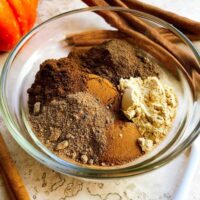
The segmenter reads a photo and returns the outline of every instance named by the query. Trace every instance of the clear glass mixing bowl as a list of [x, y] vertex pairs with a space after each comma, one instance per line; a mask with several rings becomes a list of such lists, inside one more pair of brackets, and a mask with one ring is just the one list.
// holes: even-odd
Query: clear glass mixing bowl
[[[177, 66], [173, 66], [173, 73], [166, 67], [169, 63], [159, 63], [164, 73], [163, 77], [174, 89], [178, 95], [179, 105], [177, 115], [172, 129], [165, 140], [152, 152], [126, 165], [118, 166], [107, 168], [85, 166], [61, 160], [44, 147], [31, 131], [27, 118], [27, 90], [34, 81], [34, 77], [39, 68], [40, 63], [49, 58], [58, 58], [67, 56], [71, 48], [65, 40], [66, 36], [76, 33], [90, 30], [99, 29], [116, 30], [109, 25], [100, 17], [94, 11], [102, 10], [106, 13], [109, 9], [118, 13], [124, 12], [131, 13], [155, 27], [161, 27], [170, 31], [183, 41], [181, 47], [197, 60], [198, 65], [200, 57], [193, 45], [182, 33], [169, 24], [159, 19], [144, 13], [132, 10], [114, 7], [110, 8], [102, 8], [96, 7], [70, 11], [59, 15], [50, 19], [36, 27], [24, 37], [10, 54], [4, 66], [1, 76], [1, 111], [7, 127], [15, 140], [26, 152], [43, 164], [55, 170], [64, 174], [78, 177], [94, 179], [105, 179], [125, 177], [142, 174], [162, 166], [172, 160], [188, 147], [200, 133], [200, 100], [200, 83], [199, 66], [195, 69], [190, 68], [185, 69], [187, 73], [183, 73]], [[159, 62], [155, 57], [155, 62]]]

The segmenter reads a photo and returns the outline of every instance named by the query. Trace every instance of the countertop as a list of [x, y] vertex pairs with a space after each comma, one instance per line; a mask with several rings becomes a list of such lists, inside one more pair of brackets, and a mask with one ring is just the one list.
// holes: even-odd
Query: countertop
[[[67, 199], [74, 200], [123, 200], [121, 199], [130, 200], [167, 200], [172, 199], [173, 194], [177, 187], [184, 173], [185, 167], [187, 163], [189, 154], [189, 149], [187, 152], [183, 153], [177, 158], [167, 165], [150, 173], [140, 176], [132, 178], [99, 183], [83, 181], [65, 176], [55, 172], [42, 165], [24, 152], [13, 139], [7, 130], [2, 120], [0, 120], [0, 125], [1, 131], [9, 148], [10, 152], [23, 179], [29, 192], [31, 198], [39, 200], [63, 200]], [[145, 0], [145, 1], [175, 12], [195, 20], [200, 21], [200, 0], [164, 0]], [[77, 8], [86, 7], [80, 0], [41, 0], [39, 5], [37, 24], [51, 17], [64, 11], [71, 10]], [[200, 200], [200, 167], [195, 175], [188, 200]], [[4, 200], [8, 199], [2, 179], [0, 177], [0, 199]], [[8, 54], [0, 54], [0, 67], [2, 68]]]

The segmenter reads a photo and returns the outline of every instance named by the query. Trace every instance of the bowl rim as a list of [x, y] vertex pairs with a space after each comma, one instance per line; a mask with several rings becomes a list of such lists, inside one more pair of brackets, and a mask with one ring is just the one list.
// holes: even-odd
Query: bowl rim
[[10, 116], [8, 105], [5, 97], [6, 89], [6, 80], [9, 69], [15, 57], [19, 51], [26, 41], [44, 25], [62, 17], [78, 13], [105, 10], [123, 12], [128, 12], [132, 13], [137, 16], [141, 16], [145, 19], [151, 20], [166, 27], [180, 37], [189, 47], [192, 51], [196, 59], [200, 62], [200, 56], [198, 52], [192, 43], [182, 32], [177, 29], [172, 25], [160, 19], [149, 14], [131, 9], [124, 8], [118, 7], [88, 7], [69, 11], [62, 13], [51, 18], [38, 25], [25, 35], [19, 42], [9, 55], [3, 67], [0, 79], [0, 106], [1, 112], [3, 116], [4, 121], [8, 129], [12, 136], [19, 145], [30, 155], [43, 164], [58, 171], [72, 176], [83, 177], [93, 179], [93, 178], [98, 179], [112, 178], [127, 177], [135, 175], [143, 174], [160, 167], [166, 164], [175, 158], [187, 148], [197, 137], [200, 133], [200, 121], [197, 125], [188, 138], [183, 142], [182, 141], [182, 146], [179, 145], [176, 150], [168, 156], [165, 156], [158, 161], [139, 168], [128, 167], [116, 169], [100, 169], [102, 170], [87, 168], [88, 167], [78, 166], [70, 163], [66, 166], [51, 159], [46, 155], [35, 149], [33, 145], [23, 137], [21, 135], [17, 128], [14, 125], [11, 115]]

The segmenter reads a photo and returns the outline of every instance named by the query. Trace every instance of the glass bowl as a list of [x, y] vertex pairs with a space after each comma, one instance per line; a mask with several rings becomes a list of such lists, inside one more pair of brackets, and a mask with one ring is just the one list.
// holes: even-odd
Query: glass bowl
[[170, 30], [174, 34], [182, 41], [181, 47], [196, 60], [199, 66], [200, 57], [193, 45], [186, 36], [171, 25], [157, 18], [147, 14], [133, 10], [115, 7], [103, 8], [97, 6], [92, 8], [88, 8], [70, 11], [54, 17], [41, 24], [28, 33], [18, 44], [14, 50], [10, 54], [3, 68], [1, 76], [1, 111], [7, 127], [13, 137], [22, 148], [29, 154], [37, 160], [47, 166], [61, 173], [82, 178], [93, 179], [106, 179], [126, 177], [143, 174], [164, 165], [172, 160], [187, 148], [194, 140], [200, 132], [200, 127], [199, 116], [200, 110], [199, 93], [200, 89], [199, 84], [200, 78], [198, 65], [197, 69], [188, 68], [182, 71], [178, 66], [174, 66], [172, 71], [166, 67], [169, 63], [161, 63], [148, 52], [145, 53], [157, 62], [160, 66], [163, 72], [162, 79], [172, 86], [177, 94], [179, 103], [177, 115], [173, 125], [172, 129], [165, 139], [155, 150], [140, 158], [125, 165], [110, 167], [92, 167], [62, 160], [49, 151], [37, 138], [31, 130], [27, 117], [27, 90], [33, 82], [35, 74], [39, 70], [39, 66], [45, 59], [65, 57], [69, 54], [71, 47], [65, 39], [67, 36], [85, 31], [99, 29], [116, 30], [105, 22], [95, 11], [103, 10], [105, 13], [111, 10], [118, 13], [125, 12], [133, 14], [146, 22], [151, 26]]

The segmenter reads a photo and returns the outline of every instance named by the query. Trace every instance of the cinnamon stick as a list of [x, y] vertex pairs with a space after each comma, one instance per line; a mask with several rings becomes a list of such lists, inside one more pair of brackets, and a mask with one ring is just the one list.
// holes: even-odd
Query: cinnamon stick
[[162, 34], [169, 33], [170, 31], [169, 30], [165, 28], [159, 28], [161, 27], [157, 28], [156, 28], [159, 33]]
[[[168, 29], [164, 28], [156, 28], [156, 30], [166, 38], [166, 39], [174, 38], [174, 40], [172, 39], [172, 41], [170, 40], [172, 42], [181, 42], [180, 38], [179, 40], [178, 38], [175, 34]], [[200, 40], [200, 35], [198, 35], [191, 33], [183, 33], [192, 41], [196, 41]]]
[[[85, 51], [85, 52], [89, 50], [89, 49], [93, 47], [93, 45], [89, 46], [85, 46], [87, 45], [83, 46], [73, 46], [71, 49], [70, 53], [73, 52], [81, 52]], [[68, 54], [68, 56], [69, 56], [69, 55]]]
[[[126, 19], [134, 29], [144, 34], [145, 34], [153, 40], [161, 44], [162, 46], [163, 44], [165, 48], [167, 48], [165, 44], [161, 42], [163, 40], [162, 36], [163, 37], [169, 41], [172, 42], [181, 42], [181, 40], [174, 34], [168, 30], [163, 28], [157, 29], [153, 28], [138, 18], [133, 15], [129, 13], [128, 13], [123, 12], [119, 14]], [[105, 0], [112, 6], [118, 6], [126, 8], [129, 8], [126, 4], [121, 1], [123, 0]], [[187, 35], [189, 39], [193, 40], [197, 40], [200, 39], [200, 33], [199, 35], [188, 33]], [[159, 32], [160, 36], [158, 34]]]
[[159, 8], [137, 0], [123, 0], [124, 3], [130, 8], [147, 13], [151, 14], [168, 22], [172, 24], [180, 30], [187, 33], [193, 33], [196, 35], [200, 35], [200, 22], [194, 21], [187, 18]]
[[[118, 15], [119, 15], [127, 21], [129, 25], [130, 26], [135, 30], [145, 35], [146, 35], [153, 40], [166, 48], [168, 48], [164, 42], [161, 40], [163, 39], [160, 33], [154, 28], [153, 28], [143, 21], [141, 20], [137, 17], [130, 13], [126, 12], [119, 12]], [[117, 6], [125, 8], [129, 9], [127, 8], [129, 7], [120, 0], [105, 0], [109, 5], [113, 6]]]
[[6, 145], [3, 139], [1, 133], [0, 135], [0, 166], [2, 174], [7, 186], [9, 187], [9, 191], [13, 192], [12, 193], [12, 197], [13, 199], [13, 195], [15, 200], [30, 200], [29, 196], [22, 179], [19, 174], [11, 158]]
[[[106, 10], [107, 11], [101, 10], [103, 11], [97, 11], [98, 14], [102, 16], [105, 20], [113, 26], [117, 28], [122, 32], [128, 35], [133, 38], [137, 38], [138, 42], [141, 46], [143, 42], [144, 43], [143, 45], [146, 49], [147, 47], [145, 46], [150, 46], [151, 48], [147, 48], [151, 51], [152, 48], [155, 48], [159, 51], [158, 49], [164, 53], [164, 48], [161, 48], [161, 46], [156, 44], [156, 43], [151, 40], [143, 35], [131, 29], [127, 22], [116, 13], [115, 12]], [[200, 69], [195, 59], [189, 55], [184, 51], [175, 45], [174, 45], [162, 37], [159, 33], [154, 30], [153, 31], [149, 29], [149, 33], [155, 33], [155, 35], [151, 35], [152, 38], [168, 50], [171, 54], [169, 54], [165, 49], [165, 54], [162, 55], [168, 57], [173, 55], [177, 58], [179, 62], [181, 62], [189, 74], [193, 73], [192, 72], [192, 69], [197, 69], [195, 70], [200, 71]], [[90, 6], [108, 6], [110, 5], [103, 0], [83, 0], [84, 2]]]
[[0, 172], [1, 178], [2, 178], [7, 192], [9, 199], [14, 200], [16, 200], [15, 194], [13, 192], [10, 186], [10, 184], [6, 176], [1, 167], [0, 165]]
[[72, 36], [70, 43], [67, 44], [72, 45], [81, 46], [79, 47], [84, 46], [82, 47], [89, 46], [99, 45], [102, 44], [102, 43], [110, 40], [112, 40], [107, 38], [98, 39], [94, 39], [90, 38], [92, 39], [88, 39], [86, 40], [85, 38], [81, 38], [77, 40], [73, 40], [73, 38]]
[[[111, 39], [126, 39], [127, 37], [127, 36], [119, 31], [111, 30], [94, 30], [90, 31], [87, 31], [72, 35], [66, 38], [68, 45], [83, 46], [83, 47], [88, 46], [92, 46], [101, 44]], [[167, 30], [168, 31], [164, 31], [163, 30], [161, 34], [168, 40], [175, 43], [182, 42], [179, 37], [172, 33]], [[187, 35], [188, 38], [193, 41], [197, 40], [197, 38], [193, 35]], [[158, 31], [160, 32], [159, 29]]]
[[[168, 29], [164, 28], [156, 28], [156, 30], [168, 40], [172, 42], [182, 42], [180, 38], [175, 35], [175, 34]], [[200, 40], [200, 35], [198, 35], [191, 33], [183, 33], [192, 41], [196, 41]]]
[[96, 45], [101, 44], [101, 43], [114, 38], [121, 38], [121, 39], [126, 37], [126, 35], [121, 32], [112, 30], [91, 30], [93, 31], [88, 31], [76, 34], [73, 35], [66, 38], [66, 40], [69, 45], [86, 46]]
[[[179, 43], [183, 42], [179, 37], [172, 33], [173, 32], [167, 31], [169, 32], [161, 33], [162, 34], [164, 38], [173, 43]], [[192, 41], [196, 41], [200, 40], [200, 36], [192, 34], [186, 34], [187, 37]]]

